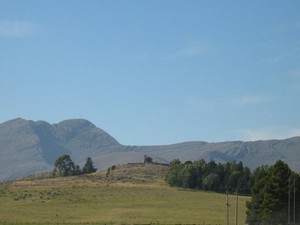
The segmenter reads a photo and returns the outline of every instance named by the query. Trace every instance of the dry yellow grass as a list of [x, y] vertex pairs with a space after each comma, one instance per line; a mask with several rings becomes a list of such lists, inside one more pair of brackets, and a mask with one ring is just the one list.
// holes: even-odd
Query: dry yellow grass
[[[12, 223], [17, 224], [26, 223], [45, 224], [70, 223], [75, 224], [84, 223], [105, 224], [103, 223], [122, 224], [148, 224], [152, 223], [167, 224], [225, 224], [226, 220], [225, 199], [225, 195], [219, 194], [173, 188], [168, 187], [161, 179], [157, 178], [157, 180], [147, 177], [150, 179], [140, 178], [143, 174], [140, 167], [139, 172], [137, 177], [132, 176], [133, 173], [129, 172], [131, 177], [130, 182], [123, 173], [126, 181], [116, 178], [119, 171], [115, 171], [115, 179], [106, 179], [104, 173], [96, 174], [89, 176], [48, 179], [28, 181], [22, 181], [0, 184], [0, 223]], [[245, 203], [248, 197], [240, 197], [239, 202], [239, 224], [244, 224], [245, 218]], [[230, 196], [230, 201], [232, 204], [230, 208], [230, 222], [234, 225], [234, 196]]]

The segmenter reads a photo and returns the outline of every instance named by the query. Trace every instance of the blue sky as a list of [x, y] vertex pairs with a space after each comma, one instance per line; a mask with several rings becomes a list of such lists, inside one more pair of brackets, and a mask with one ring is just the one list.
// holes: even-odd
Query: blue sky
[[0, 8], [0, 123], [18, 117], [33, 120], [43, 120], [54, 123], [73, 118], [86, 118], [115, 137], [120, 143], [130, 145], [149, 145], [168, 144], [195, 140], [212, 142], [238, 140], [280, 139], [300, 135], [300, 1], [233, 1], [118, 0], [93, 0], [83, 1], [73, 0], [29, 1], [1, 0]]

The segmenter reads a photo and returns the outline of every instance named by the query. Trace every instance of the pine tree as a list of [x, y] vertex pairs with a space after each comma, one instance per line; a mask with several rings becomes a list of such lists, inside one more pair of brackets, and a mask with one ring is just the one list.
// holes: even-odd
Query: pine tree
[[255, 178], [254, 176], [255, 181], [254, 185], [252, 189], [252, 197], [251, 201], [247, 203], [247, 221], [250, 225], [255, 224], [262, 224], [269, 225], [286, 224], [288, 203], [287, 204], [288, 190], [288, 180], [291, 175], [291, 171], [287, 164], [280, 160], [278, 160], [274, 165], [266, 169], [262, 168], [254, 172]]
[[84, 166], [82, 170], [82, 174], [86, 174], [96, 172], [97, 170], [98, 169], [93, 166], [93, 162], [91, 158], [89, 157], [88, 157]]

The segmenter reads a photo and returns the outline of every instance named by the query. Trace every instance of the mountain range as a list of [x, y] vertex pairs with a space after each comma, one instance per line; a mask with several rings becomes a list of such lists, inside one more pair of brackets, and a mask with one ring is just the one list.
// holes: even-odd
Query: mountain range
[[255, 168], [262, 165], [271, 164], [280, 159], [286, 162], [295, 171], [300, 171], [300, 137], [294, 137], [283, 140], [272, 140], [245, 142], [236, 141], [213, 143], [198, 141], [168, 145], [146, 146], [132, 146], [122, 145], [110, 135], [87, 120], [81, 119], [76, 119], [66, 120], [56, 124], [50, 124], [44, 121], [34, 121], [18, 118], [0, 124], [0, 181], [17, 179], [32, 174], [53, 170], [55, 159], [64, 154], [69, 154], [74, 162], [82, 166], [84, 164], [87, 157], [91, 157], [95, 167], [99, 170], [105, 169], [113, 165], [128, 163], [144, 162], [144, 154], [152, 157], [154, 162], [168, 163], [172, 160], [177, 158], [184, 162], [188, 160], [194, 161], [199, 159], [212, 160], [219, 162], [241, 161], [251, 169]]

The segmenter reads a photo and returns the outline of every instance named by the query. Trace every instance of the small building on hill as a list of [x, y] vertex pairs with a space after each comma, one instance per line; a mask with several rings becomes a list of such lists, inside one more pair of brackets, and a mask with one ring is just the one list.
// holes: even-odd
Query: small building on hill
[[151, 163], [153, 163], [153, 159], [150, 157], [146, 155], [144, 155], [144, 164], [149, 163], [153, 164]]

